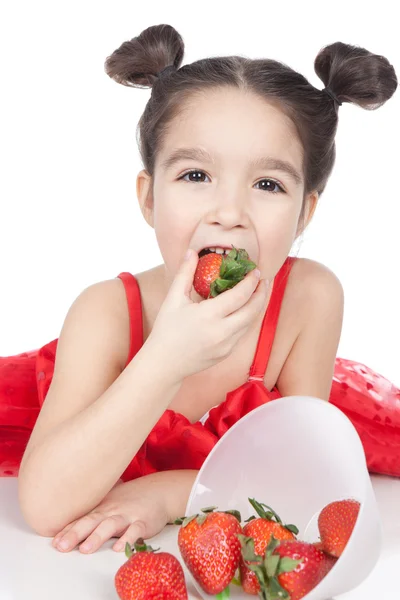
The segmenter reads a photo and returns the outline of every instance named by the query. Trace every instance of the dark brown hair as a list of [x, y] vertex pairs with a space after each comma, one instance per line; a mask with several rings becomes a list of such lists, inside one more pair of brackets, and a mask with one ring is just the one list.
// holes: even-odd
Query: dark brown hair
[[[285, 64], [269, 59], [251, 59], [241, 56], [214, 57], [199, 60], [181, 67], [184, 51], [184, 42], [179, 33], [170, 25], [162, 24], [147, 28], [139, 36], [125, 42], [106, 59], [105, 72], [117, 82], [127, 86], [142, 88], [152, 87], [152, 93], [137, 127], [139, 149], [144, 168], [153, 177], [157, 156], [172, 120], [190, 108], [190, 102], [195, 100], [195, 95], [203, 93], [208, 89], [228, 86], [252, 92], [269, 102], [277, 105], [293, 122], [303, 148], [302, 171], [305, 183], [302, 208], [299, 223], [304, 219], [304, 198], [312, 191], [323, 192], [333, 168], [335, 160], [335, 138], [338, 122], [338, 104], [326, 93], [310, 84], [306, 78]], [[379, 108], [393, 95], [397, 87], [397, 78], [394, 68], [385, 57], [374, 54], [363, 48], [339, 42], [335, 42], [321, 49], [314, 62], [314, 70], [325, 86], [331, 90], [341, 102], [350, 102], [368, 110]], [[180, 70], [158, 75], [169, 64]]]

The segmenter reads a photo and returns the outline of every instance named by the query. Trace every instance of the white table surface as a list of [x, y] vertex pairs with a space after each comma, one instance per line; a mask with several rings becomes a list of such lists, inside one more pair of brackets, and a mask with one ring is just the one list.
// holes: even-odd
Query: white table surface
[[[119, 567], [127, 560], [124, 553], [119, 553], [111, 550], [116, 538], [109, 540], [95, 553], [86, 555], [75, 549], [67, 553], [62, 553], [51, 546], [52, 538], [41, 537], [31, 530], [24, 521], [19, 508], [16, 478], [0, 478], [0, 600], [119, 600], [114, 587], [114, 576]], [[354, 590], [336, 597], [342, 600], [379, 600], [393, 598], [400, 598], [399, 582], [400, 560], [400, 479], [374, 475], [371, 479], [381, 514], [383, 526], [383, 548], [378, 564], [365, 581]], [[180, 557], [176, 542], [177, 538], [178, 526], [167, 525], [161, 533], [151, 539], [151, 544], [173, 554], [179, 558], [184, 570], [190, 599], [200, 598], [188, 576], [188, 572]]]

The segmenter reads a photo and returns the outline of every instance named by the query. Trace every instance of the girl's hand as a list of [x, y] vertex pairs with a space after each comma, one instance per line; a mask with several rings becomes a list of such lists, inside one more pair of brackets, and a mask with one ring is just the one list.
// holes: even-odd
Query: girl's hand
[[[228, 357], [240, 339], [264, 310], [269, 290], [265, 280], [260, 283], [255, 270], [250, 271], [237, 285], [214, 298], [199, 302], [192, 301], [190, 295], [199, 258], [194, 249], [189, 260], [183, 261], [169, 289], [166, 297], [158, 313], [151, 332], [145, 344], [152, 347], [155, 356], [168, 366], [168, 372], [173, 374], [178, 382], [191, 375], [209, 368]], [[162, 355], [160, 359], [160, 348]]]
[[[62, 551], [70, 551], [80, 544], [79, 551], [86, 553], [91, 553], [99, 549], [101, 545], [113, 537], [121, 538], [114, 544], [113, 549], [117, 551], [124, 551], [126, 541], [131, 545], [140, 537], [147, 539], [152, 537], [162, 530], [169, 520], [168, 510], [165, 501], [166, 494], [165, 483], [162, 478], [157, 478], [158, 472], [125, 483], [121, 480], [113, 487], [100, 504], [86, 515], [70, 523], [53, 538], [52, 545]], [[68, 547], [60, 549], [59, 542], [67, 542]]]

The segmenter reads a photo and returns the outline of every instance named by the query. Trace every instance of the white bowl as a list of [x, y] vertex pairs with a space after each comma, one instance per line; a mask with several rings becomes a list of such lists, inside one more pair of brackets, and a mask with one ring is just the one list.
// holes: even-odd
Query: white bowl
[[[252, 515], [257, 516], [247, 498], [253, 498], [272, 507], [284, 522], [294, 524], [299, 528], [298, 539], [310, 542], [319, 541], [317, 518], [323, 507], [333, 501], [349, 498], [358, 500], [361, 506], [353, 532], [342, 555], [328, 574], [304, 599], [311, 600], [324, 600], [349, 591], [357, 586], [369, 575], [379, 558], [382, 542], [382, 528], [378, 509], [366, 463], [363, 447], [357, 432], [349, 419], [335, 406], [318, 398], [303, 396], [290, 396], [271, 401], [248, 413], [226, 432], [207, 457], [194, 483], [186, 508], [185, 516], [195, 514], [205, 507], [216, 506], [221, 510], [237, 509], [241, 512], [242, 522]], [[230, 585], [231, 596], [245, 600], [250, 597], [239, 586]], [[206, 599], [213, 598], [203, 591], [194, 578], [190, 575], [194, 585], [201, 596]]]

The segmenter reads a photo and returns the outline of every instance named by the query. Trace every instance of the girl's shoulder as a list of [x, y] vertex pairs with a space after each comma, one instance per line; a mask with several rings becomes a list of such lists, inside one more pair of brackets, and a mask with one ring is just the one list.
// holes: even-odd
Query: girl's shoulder
[[296, 258], [291, 269], [291, 274], [287, 283], [287, 296], [290, 301], [295, 302], [297, 306], [301, 306], [306, 312], [317, 303], [329, 303], [338, 299], [343, 296], [343, 287], [337, 275], [327, 266], [315, 260], [304, 258]]
[[103, 317], [112, 323], [114, 344], [113, 345], [113, 358], [119, 366], [120, 372], [124, 370], [129, 352], [130, 344], [130, 318], [126, 292], [123, 281], [117, 277], [96, 282], [90, 285], [82, 292], [81, 296], [86, 295], [88, 298], [88, 302], [102, 311]]
[[282, 324], [286, 331], [290, 331], [290, 348], [285, 359], [277, 381], [277, 386], [282, 396], [299, 395], [310, 395], [328, 400], [332, 379], [334, 364], [340, 338], [343, 318], [344, 297], [343, 288], [339, 279], [333, 271], [321, 263], [307, 258], [299, 258], [293, 263], [282, 305]]
[[307, 277], [309, 283], [317, 281], [322, 278], [326, 281], [330, 280], [340, 282], [337, 276], [329, 267], [318, 261], [303, 257], [297, 257], [293, 262], [292, 270], [293, 274], [293, 278], [300, 277], [302, 278]]
[[[126, 286], [120, 277], [111, 278], [93, 285], [101, 286], [103, 293], [108, 299], [107, 305], [111, 307], [116, 324], [119, 343], [118, 346], [118, 359], [122, 373], [125, 368], [129, 355], [131, 339], [130, 316]], [[149, 328], [155, 317], [156, 308], [159, 301], [158, 294], [159, 287], [157, 284], [157, 268], [153, 268], [133, 275], [138, 283], [140, 292], [140, 303], [142, 314], [142, 335], [145, 341], [149, 333]], [[129, 278], [127, 285], [130, 285]]]

